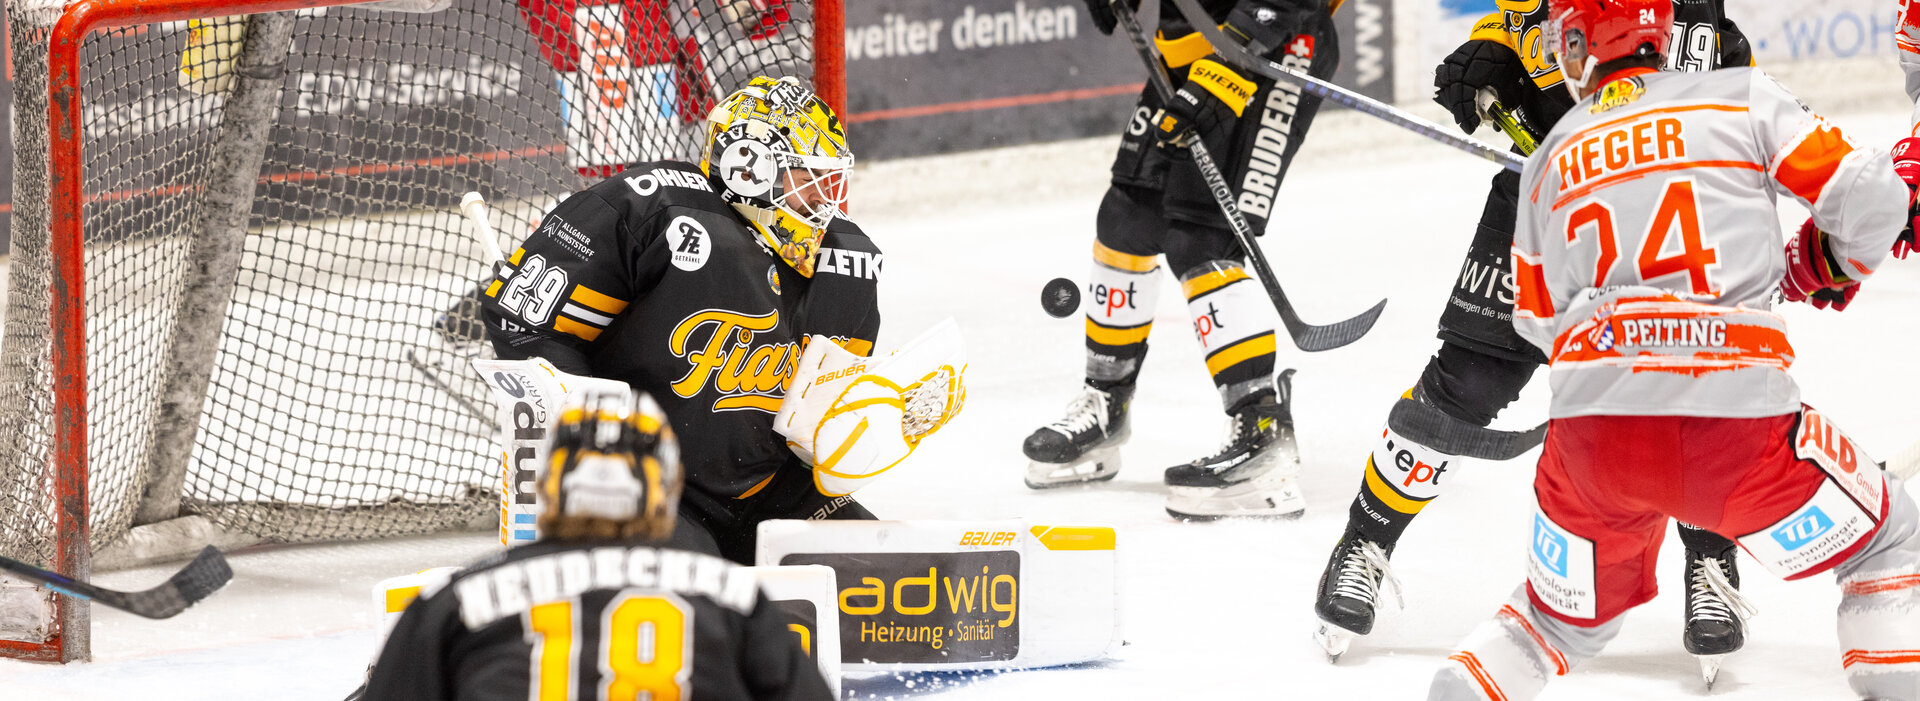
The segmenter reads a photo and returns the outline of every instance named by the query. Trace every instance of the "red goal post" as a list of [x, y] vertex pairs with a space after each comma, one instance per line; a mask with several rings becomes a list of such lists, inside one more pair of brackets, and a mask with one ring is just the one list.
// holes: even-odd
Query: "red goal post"
[[[459, 404], [488, 400], [463, 360], [484, 352], [467, 289], [487, 268], [452, 205], [466, 189], [487, 192], [516, 237], [548, 202], [631, 160], [697, 157], [691, 137], [706, 104], [758, 72], [809, 72], [818, 92], [845, 115], [842, 0], [78, 0], [6, 0], [16, 80], [15, 205], [4, 343], [0, 347], [0, 498], [0, 553], [83, 579], [102, 548], [122, 547], [142, 527], [190, 516], [251, 541], [290, 542], [381, 537], [491, 524], [499, 476], [488, 427]], [[0, 656], [60, 662], [89, 658], [87, 604], [0, 582]], [[187, 53], [208, 35], [229, 46], [213, 46], [215, 78], [189, 85]], [[612, 17], [628, 36], [592, 47], [595, 17]], [[620, 60], [618, 94], [645, 107], [607, 102], [608, 56]], [[405, 16], [353, 5], [439, 7]], [[583, 64], [563, 72], [557, 46]]]

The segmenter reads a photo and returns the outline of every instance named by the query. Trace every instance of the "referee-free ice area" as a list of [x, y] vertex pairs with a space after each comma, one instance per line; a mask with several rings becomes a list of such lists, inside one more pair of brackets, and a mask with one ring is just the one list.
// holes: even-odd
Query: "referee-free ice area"
[[[1373, 332], [1347, 348], [1307, 355], [1282, 345], [1281, 365], [1297, 368], [1294, 402], [1308, 512], [1295, 521], [1182, 524], [1164, 514], [1161, 469], [1215, 450], [1226, 423], [1190, 333], [1191, 323], [1170, 274], [1162, 285], [1151, 351], [1133, 407], [1133, 438], [1116, 481], [1038, 493], [1022, 486], [1021, 439], [1058, 415], [1080, 381], [1083, 321], [1047, 317], [1038, 304], [1039, 289], [1052, 277], [1086, 278], [1095, 212], [1115, 138], [874, 164], [854, 180], [854, 214], [884, 250], [882, 349], [898, 346], [946, 315], [958, 320], [969, 346], [968, 407], [906, 466], [858, 495], [876, 514], [889, 519], [996, 519], [1105, 522], [1117, 527], [1125, 644], [1111, 660], [1066, 669], [849, 677], [847, 696], [862, 699], [1422, 698], [1433, 670], [1472, 627], [1490, 616], [1524, 577], [1534, 452], [1507, 462], [1471, 461], [1447, 472], [1446, 491], [1412, 525], [1393, 557], [1405, 607], [1386, 597], [1379, 625], [1333, 665], [1311, 641], [1313, 591], [1392, 400], [1412, 384], [1437, 343], [1433, 335], [1496, 168], [1355, 113], [1326, 113], [1293, 165], [1262, 246], [1303, 318], [1327, 324], [1391, 299]], [[0, 696], [10, 699], [338, 699], [355, 686], [378, 640], [372, 583], [427, 567], [462, 564], [498, 548], [490, 532], [347, 544], [267, 548], [230, 555], [237, 576], [225, 591], [175, 619], [152, 622], [95, 606], [92, 663], [59, 667], [0, 661]], [[1843, 314], [1787, 306], [1804, 400], [1826, 412], [1875, 458], [1889, 458], [1920, 438], [1913, 398], [1920, 395], [1920, 261], [1893, 261]], [[1839, 597], [1830, 575], [1786, 584], [1743, 557], [1744, 591], [1760, 607], [1745, 650], [1727, 659], [1711, 695], [1718, 699], [1849, 699], [1831, 618]], [[1624, 630], [1603, 656], [1551, 684], [1544, 699], [1688, 698], [1706, 695], [1693, 659], [1682, 651], [1679, 545], [1669, 536], [1662, 555], [1660, 598], [1628, 614]], [[1882, 96], [1832, 107], [1808, 100], [1862, 142], [1884, 148], [1906, 133], [1908, 114], [1890, 65], [1860, 84], [1885, 86]], [[1545, 380], [1538, 380], [1495, 426], [1529, 427], [1545, 417]], [[141, 589], [163, 580], [178, 564], [99, 574], [103, 586]], [[1795, 227], [1805, 215], [1787, 202], [1782, 223]]]

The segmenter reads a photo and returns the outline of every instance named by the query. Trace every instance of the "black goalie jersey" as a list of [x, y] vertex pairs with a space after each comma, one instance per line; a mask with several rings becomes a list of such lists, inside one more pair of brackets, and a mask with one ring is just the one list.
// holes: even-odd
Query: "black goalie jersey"
[[703, 701], [807, 701], [832, 699], [828, 687], [783, 614], [762, 595], [752, 572], [712, 556], [671, 549], [608, 543], [596, 545], [543, 542], [512, 549], [461, 572], [440, 590], [413, 602], [395, 625], [369, 677], [364, 701], [578, 701], [646, 698]]
[[563, 201], [513, 255], [487, 290], [482, 316], [501, 358], [544, 357], [565, 372], [621, 380], [656, 397], [679, 433], [689, 487], [721, 500], [739, 497], [769, 479], [783, 462], [796, 459], [771, 425], [807, 335], [826, 335], [858, 355], [869, 355], [879, 327], [876, 291], [882, 258], [874, 244], [853, 223], [837, 218], [828, 227], [813, 277], [802, 277], [767, 249], [696, 165], [665, 161], [636, 165]]

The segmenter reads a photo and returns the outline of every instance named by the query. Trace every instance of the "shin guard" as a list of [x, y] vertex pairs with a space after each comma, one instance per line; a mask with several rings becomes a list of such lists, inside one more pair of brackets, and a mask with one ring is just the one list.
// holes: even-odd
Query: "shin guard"
[[1094, 261], [1088, 284], [1088, 295], [1085, 303], [1087, 360], [1086, 379], [1102, 388], [1133, 383], [1146, 351], [1160, 284], [1158, 257], [1123, 253], [1096, 241], [1093, 250]]
[[1194, 331], [1226, 411], [1230, 413], [1249, 401], [1274, 392], [1273, 375], [1276, 344], [1271, 303], [1238, 261], [1214, 260], [1182, 272], [1182, 284], [1194, 326]]
[[1889, 514], [1868, 546], [1835, 569], [1844, 594], [1838, 608], [1837, 624], [1842, 664], [1852, 689], [1861, 697], [1897, 701], [1920, 700], [1920, 522], [1916, 522], [1916, 506], [1898, 477], [1888, 474]]

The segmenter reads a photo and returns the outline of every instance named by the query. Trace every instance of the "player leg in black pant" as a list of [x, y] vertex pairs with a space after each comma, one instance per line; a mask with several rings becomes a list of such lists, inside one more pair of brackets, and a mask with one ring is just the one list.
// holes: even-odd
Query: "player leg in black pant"
[[[1164, 253], [1188, 300], [1195, 331], [1232, 423], [1227, 445], [1215, 455], [1167, 470], [1168, 511], [1183, 518], [1234, 516], [1297, 515], [1305, 505], [1290, 483], [1293, 456], [1286, 380], [1273, 380], [1275, 340], [1270, 303], [1243, 268], [1245, 256], [1187, 150], [1164, 142], [1153, 118], [1165, 104], [1149, 88], [1134, 111], [1113, 168], [1114, 182], [1101, 206], [1087, 303], [1087, 381], [1064, 418], [1034, 432], [1023, 447], [1032, 461], [1026, 483], [1037, 488], [1109, 479], [1119, 470], [1118, 449], [1130, 433], [1126, 417], [1158, 295], [1157, 254]], [[1243, 215], [1256, 232], [1264, 231], [1280, 183], [1316, 113], [1320, 101], [1293, 86], [1253, 77], [1248, 104], [1213, 130], [1201, 127], [1196, 137], [1209, 145]], [[1270, 11], [1258, 22], [1277, 33], [1262, 38], [1276, 60], [1324, 78], [1337, 66], [1337, 37], [1323, 8], [1304, 2], [1277, 15]], [[1161, 53], [1179, 81], [1211, 51], [1200, 35], [1160, 40]]]
[[[1417, 385], [1402, 396], [1428, 404], [1465, 426], [1485, 427], [1518, 396], [1543, 361], [1537, 350], [1519, 338], [1511, 326], [1513, 284], [1508, 269], [1518, 187], [1518, 175], [1504, 170], [1495, 177], [1475, 237], [1439, 325], [1443, 345], [1427, 364]], [[1362, 483], [1350, 508], [1348, 524], [1320, 579], [1314, 611], [1323, 623], [1315, 634], [1331, 658], [1343, 654], [1353, 636], [1371, 633], [1382, 580], [1394, 583], [1387, 560], [1413, 518], [1441, 492], [1465, 456], [1448, 454], [1398, 435], [1389, 425], [1366, 460]], [[1737, 650], [1743, 641], [1741, 623], [1726, 598], [1731, 587], [1703, 586], [1697, 594], [1690, 583], [1685, 647], [1694, 654], [1721, 655]], [[1687, 543], [1689, 583], [1707, 567], [1717, 568], [1737, 586], [1731, 553], [1734, 543], [1711, 532], [1681, 528], [1681, 538]]]
[[682, 519], [676, 537], [691, 523], [700, 532], [675, 543], [675, 547], [715, 554], [744, 565], [754, 565], [758, 526], [763, 521], [772, 519], [821, 520], [875, 520], [875, 516], [851, 496], [832, 497], [820, 493], [807, 466], [795, 460], [783, 464], [764, 487], [736, 499], [720, 499], [691, 490], [683, 493], [680, 509]]

